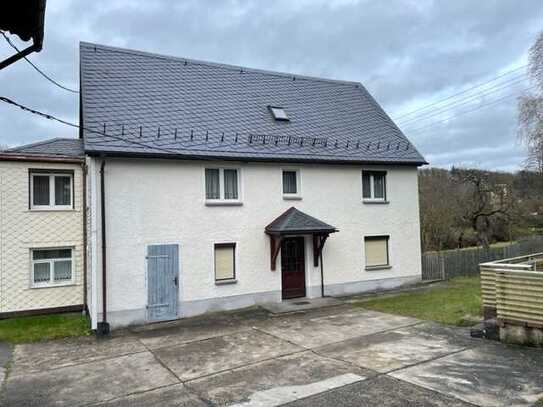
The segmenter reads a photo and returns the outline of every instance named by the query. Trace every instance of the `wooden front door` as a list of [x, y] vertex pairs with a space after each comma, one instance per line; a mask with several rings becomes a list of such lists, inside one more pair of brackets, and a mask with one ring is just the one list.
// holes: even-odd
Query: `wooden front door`
[[177, 310], [178, 286], [179, 281], [178, 277], [179, 265], [179, 248], [177, 244], [167, 244], [165, 245], [149, 245], [147, 251], [147, 271], [148, 303], [147, 308], [149, 321], [154, 321], [171, 320], [177, 318]]
[[305, 262], [304, 241], [304, 237], [293, 237], [291, 238], [284, 238], [281, 243], [281, 258], [282, 280], [282, 298], [285, 299], [303, 297], [306, 295], [305, 280]]

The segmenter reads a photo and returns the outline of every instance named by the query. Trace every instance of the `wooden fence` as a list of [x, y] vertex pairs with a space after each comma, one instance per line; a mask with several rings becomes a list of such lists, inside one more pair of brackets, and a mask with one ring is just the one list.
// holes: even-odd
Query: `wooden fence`
[[479, 264], [492, 261], [522, 256], [534, 253], [543, 252], [543, 236], [535, 236], [521, 239], [516, 242], [506, 246], [498, 247], [492, 247], [487, 250], [479, 247], [444, 251], [423, 253], [422, 258], [422, 278], [424, 281], [437, 280], [446, 280], [457, 276], [474, 275], [479, 274]]
[[486, 318], [497, 317], [498, 324], [508, 324], [543, 328], [543, 273], [541, 267], [543, 260], [542, 253], [519, 257], [501, 261], [484, 263], [480, 265], [481, 275], [481, 287], [484, 313]]

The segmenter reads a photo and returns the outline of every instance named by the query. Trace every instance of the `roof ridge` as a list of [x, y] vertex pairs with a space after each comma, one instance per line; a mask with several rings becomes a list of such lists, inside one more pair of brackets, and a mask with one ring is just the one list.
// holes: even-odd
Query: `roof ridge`
[[59, 137], [55, 137], [53, 138], [39, 141], [9, 148], [4, 151], [16, 151], [20, 149], [38, 146], [52, 143], [56, 141], [63, 140], [78, 140], [77, 138]]
[[145, 57], [169, 60], [169, 61], [186, 62], [196, 65], [208, 66], [230, 70], [240, 71], [284, 78], [294, 78], [297, 80], [319, 81], [323, 82], [354, 86], [357, 88], [363, 86], [361, 82], [319, 77], [285, 72], [274, 71], [237, 65], [186, 58], [132, 49], [111, 46], [81, 41], [79, 47], [88, 46], [112, 52], [131, 54]]

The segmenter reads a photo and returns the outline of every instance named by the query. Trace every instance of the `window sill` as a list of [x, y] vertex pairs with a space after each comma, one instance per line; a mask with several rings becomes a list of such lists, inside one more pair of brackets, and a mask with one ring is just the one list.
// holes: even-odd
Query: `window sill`
[[30, 207], [29, 212], [75, 212], [75, 209], [71, 207], [67, 208], [62, 208], [48, 207], [46, 208], [31, 208]]
[[242, 206], [243, 204], [244, 203], [238, 200], [206, 200], [205, 203], [206, 206]]
[[389, 204], [389, 201], [385, 200], [370, 200], [364, 199], [361, 201], [365, 204]]
[[286, 200], [302, 200], [302, 196], [295, 194], [289, 195], [291, 194], [283, 194], [283, 199]]
[[70, 281], [70, 282], [54, 284], [43, 285], [39, 285], [31, 286], [30, 289], [41, 289], [52, 288], [63, 287], [74, 286], [78, 285], [74, 282]]
[[365, 267], [365, 271], [372, 271], [385, 270], [390, 269], [393, 267], [390, 265], [383, 265], [381, 266], [367, 266]]
[[237, 283], [237, 279], [229, 279], [225, 280], [217, 280], [215, 281], [215, 285], [222, 285], [235, 284]]

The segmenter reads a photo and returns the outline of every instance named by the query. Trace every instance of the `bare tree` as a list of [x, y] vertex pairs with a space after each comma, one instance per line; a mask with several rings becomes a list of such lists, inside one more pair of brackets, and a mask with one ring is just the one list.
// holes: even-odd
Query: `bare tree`
[[519, 100], [519, 139], [524, 144], [528, 151], [528, 156], [525, 164], [527, 168], [536, 170], [543, 174], [543, 67], [543, 31], [539, 36], [529, 52], [529, 73], [536, 86], [536, 92], [522, 96]]
[[490, 245], [490, 239], [494, 230], [500, 225], [509, 222], [514, 209], [514, 200], [512, 196], [512, 190], [510, 185], [498, 183], [491, 179], [488, 172], [475, 169], [452, 169], [452, 175], [456, 182], [455, 197], [461, 207], [460, 216], [460, 222], [472, 228], [477, 236], [478, 243], [488, 249]]

